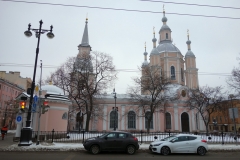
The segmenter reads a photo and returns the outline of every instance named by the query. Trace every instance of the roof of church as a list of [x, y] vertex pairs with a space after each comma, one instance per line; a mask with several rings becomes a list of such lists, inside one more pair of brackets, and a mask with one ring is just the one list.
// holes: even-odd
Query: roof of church
[[167, 41], [163, 41], [157, 46], [156, 50], [153, 49], [151, 53], [152, 54], [158, 54], [164, 52], [180, 52], [180, 51], [177, 47], [173, 45], [171, 41], [169, 39], [168, 41], [166, 40]]
[[89, 47], [90, 46], [89, 43], [88, 30], [88, 25], [87, 27], [88, 19], [86, 19], [84, 31], [81, 44], [79, 46]]

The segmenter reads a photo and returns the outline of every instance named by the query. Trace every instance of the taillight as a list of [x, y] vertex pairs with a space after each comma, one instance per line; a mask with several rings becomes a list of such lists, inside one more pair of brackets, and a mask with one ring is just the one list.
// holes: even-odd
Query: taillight
[[138, 141], [139, 140], [135, 137], [134, 136], [134, 141]]
[[207, 143], [207, 141], [205, 140], [201, 140], [201, 142]]

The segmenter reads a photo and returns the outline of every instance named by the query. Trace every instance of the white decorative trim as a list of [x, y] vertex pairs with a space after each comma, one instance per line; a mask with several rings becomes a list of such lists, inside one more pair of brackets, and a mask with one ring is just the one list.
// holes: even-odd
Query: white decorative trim
[[176, 107], [174, 107], [174, 124], [175, 130], [179, 130], [178, 121], [179, 117], [178, 116], [178, 108]]
[[[103, 120], [103, 130], [106, 130], [107, 129], [107, 125], [106, 127], [107, 123], [106, 123], [108, 119], [108, 116], [106, 116], [106, 120]], [[107, 115], [107, 107], [108, 106], [104, 105], [104, 110], [103, 108], [104, 112], [104, 115]]]
[[67, 108], [62, 107], [58, 107], [50, 106], [51, 107], [47, 110], [58, 110], [69, 111], [69, 109]]
[[[123, 116], [121, 122], [121, 129], [124, 130], [125, 130], [125, 124], [124, 126], [125, 121], [125, 117], [127, 116]], [[124, 115], [125, 109], [125, 105], [120, 106], [122, 107], [122, 112], [121, 116]], [[120, 117], [120, 116], [119, 115], [119, 117]]]

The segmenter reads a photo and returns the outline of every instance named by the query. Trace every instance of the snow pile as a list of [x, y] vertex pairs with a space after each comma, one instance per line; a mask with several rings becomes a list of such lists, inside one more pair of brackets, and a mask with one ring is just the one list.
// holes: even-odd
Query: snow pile
[[[0, 151], [81, 151], [85, 150], [82, 143], [49, 143], [43, 142], [38, 145], [36, 145], [36, 143], [31, 144], [33, 145], [27, 146], [18, 146], [18, 144], [14, 144], [4, 148], [0, 148]], [[240, 151], [240, 145], [235, 145], [231, 144], [223, 145], [220, 144], [212, 145], [210, 143], [209, 147], [209, 151]], [[149, 144], [141, 144], [139, 149], [140, 151], [144, 151], [148, 150], [149, 146]]]

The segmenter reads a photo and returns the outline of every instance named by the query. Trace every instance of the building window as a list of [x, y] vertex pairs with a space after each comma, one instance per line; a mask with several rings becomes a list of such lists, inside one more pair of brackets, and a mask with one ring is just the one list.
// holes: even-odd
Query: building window
[[234, 126], [232, 126], [232, 131], [234, 131]]
[[67, 119], [67, 112], [66, 112], [62, 115], [62, 119], [68, 120]]
[[136, 127], [136, 114], [132, 111], [131, 110], [128, 114], [128, 128], [131, 128], [135, 129]]
[[165, 113], [166, 119], [166, 129], [171, 129], [171, 117], [170, 113]]
[[168, 39], [168, 33], [166, 33], [166, 39]]
[[171, 80], [175, 80], [175, 67], [173, 66], [171, 66]]
[[[150, 112], [146, 112], [145, 117], [145, 127], [147, 130], [148, 126], [148, 122], [150, 119], [151, 113]], [[153, 115], [150, 122], [150, 127], [148, 128], [153, 129]]]
[[0, 91], [1, 89], [1, 83], [0, 85]]
[[113, 110], [110, 114], [110, 128], [114, 128], [114, 124], [115, 116], [116, 114], [116, 119], [115, 124], [117, 129], [118, 127], [118, 113], [114, 111]]

